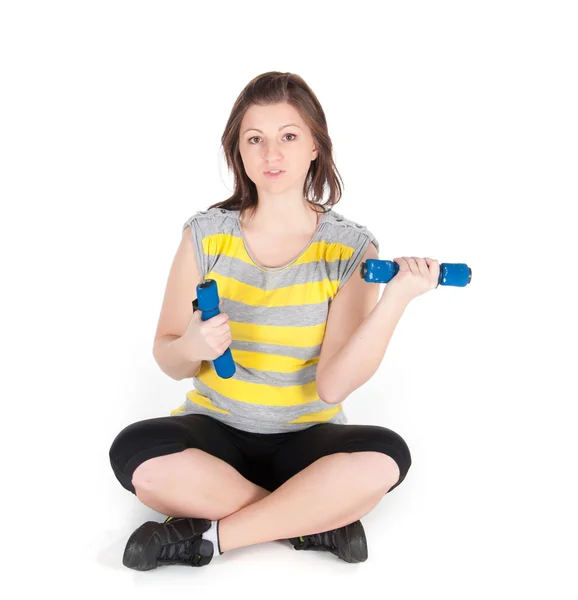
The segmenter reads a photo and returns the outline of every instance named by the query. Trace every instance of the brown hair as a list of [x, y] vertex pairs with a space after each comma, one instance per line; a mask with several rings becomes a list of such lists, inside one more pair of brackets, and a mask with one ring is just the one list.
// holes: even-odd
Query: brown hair
[[[257, 206], [258, 198], [256, 186], [246, 174], [239, 150], [239, 133], [242, 120], [249, 107], [255, 104], [263, 106], [276, 103], [287, 102], [296, 108], [310, 129], [318, 149], [318, 156], [312, 161], [304, 183], [303, 193], [305, 198], [317, 212], [326, 212], [341, 199], [342, 186], [339, 181], [341, 178], [332, 157], [332, 142], [329, 136], [325, 114], [315, 94], [302, 78], [296, 74], [273, 71], [261, 74], [249, 82], [237, 98], [231, 112], [221, 139], [228, 168], [234, 172], [234, 193], [230, 198], [212, 205], [208, 208], [221, 208], [244, 211]], [[326, 202], [322, 203], [325, 185], [329, 190], [329, 196]], [[321, 206], [321, 210], [317, 211], [317, 206]]]

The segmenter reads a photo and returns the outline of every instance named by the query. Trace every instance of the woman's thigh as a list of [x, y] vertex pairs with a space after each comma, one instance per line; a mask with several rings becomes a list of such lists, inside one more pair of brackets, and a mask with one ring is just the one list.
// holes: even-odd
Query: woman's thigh
[[143, 462], [152, 458], [180, 452], [188, 448], [198, 448], [226, 462], [243, 474], [247, 471], [246, 461], [238, 447], [233, 441], [234, 435], [229, 427], [206, 415], [190, 414], [153, 418], [133, 423], [124, 428], [115, 438], [109, 451], [110, 464], [119, 482], [128, 490], [135, 493], [131, 478], [136, 468]]
[[303, 430], [296, 432], [278, 449], [271, 461], [272, 475], [276, 488], [297, 473], [322, 457], [333, 453], [368, 451], [382, 452], [395, 460], [400, 470], [400, 479], [390, 488], [388, 493], [400, 484], [405, 477], [411, 465], [411, 454], [408, 446], [402, 437], [394, 431], [384, 427], [372, 425], [326, 424], [315, 425]]

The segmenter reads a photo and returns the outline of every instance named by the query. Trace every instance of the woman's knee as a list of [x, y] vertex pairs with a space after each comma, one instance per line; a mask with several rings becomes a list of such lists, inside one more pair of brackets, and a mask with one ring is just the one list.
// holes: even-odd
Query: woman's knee
[[398, 434], [396, 434], [396, 439], [395, 450], [396, 454], [395, 458], [402, 463], [402, 470], [406, 472], [408, 471], [411, 465], [411, 455], [410, 450], [407, 444], [403, 438]]
[[387, 432], [387, 446], [381, 450], [397, 463], [399, 470], [399, 474], [398, 478], [393, 484], [389, 491], [398, 486], [405, 478], [411, 466], [412, 462], [411, 453], [408, 445], [402, 437], [397, 433], [388, 429]]
[[371, 468], [378, 474], [385, 486], [389, 483], [390, 486], [395, 487], [404, 479], [412, 463], [410, 450], [407, 443], [397, 432], [382, 426], [370, 426], [368, 437], [368, 442], [364, 448], [368, 455], [374, 455], [367, 460], [372, 461]]
[[[156, 456], [148, 459], [140, 463], [134, 470], [132, 474], [132, 483], [135, 488], [144, 491], [151, 491], [162, 487], [164, 481], [172, 477], [177, 473], [181, 474], [185, 471], [190, 474], [194, 470], [196, 459], [200, 459], [199, 454], [205, 454], [197, 449], [189, 448], [173, 453]], [[186, 467], [184, 463], [186, 458]]]
[[239, 484], [246, 481], [235, 468], [223, 460], [208, 453], [198, 448], [186, 448], [179, 452], [157, 456], [144, 461], [134, 469], [132, 476], [132, 484], [137, 488], [143, 491], [150, 491], [161, 490], [166, 487], [167, 482], [179, 481], [185, 473], [187, 478], [202, 487], [216, 484], [221, 481]]
[[165, 423], [163, 418], [136, 422], [127, 426], [119, 432], [113, 441], [109, 449], [109, 458], [111, 466], [117, 478], [125, 488], [134, 493], [134, 488], [131, 482], [134, 470], [141, 464], [155, 457], [179, 452], [185, 449], [186, 445], [179, 431], [175, 429], [171, 422]]
[[367, 484], [372, 490], [386, 492], [400, 479], [401, 473], [400, 467], [395, 459], [388, 455], [377, 451], [362, 451], [353, 453], [352, 457], [356, 462], [355, 467], [356, 471], [365, 477]]

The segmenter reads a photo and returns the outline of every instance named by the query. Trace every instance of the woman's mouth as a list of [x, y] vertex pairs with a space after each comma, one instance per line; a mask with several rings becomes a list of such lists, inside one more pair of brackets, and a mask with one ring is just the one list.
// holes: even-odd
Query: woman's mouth
[[276, 179], [280, 177], [286, 171], [280, 170], [273, 170], [273, 172], [269, 171], [264, 173], [265, 176], [270, 179]]

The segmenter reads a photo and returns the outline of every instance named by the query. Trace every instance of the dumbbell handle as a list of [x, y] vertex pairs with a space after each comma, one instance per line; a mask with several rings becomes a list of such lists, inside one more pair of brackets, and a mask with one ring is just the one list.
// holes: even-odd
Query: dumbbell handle
[[[368, 259], [361, 264], [360, 271], [361, 276], [366, 282], [381, 283], [387, 283], [396, 275], [399, 270], [399, 265], [394, 261], [374, 259]], [[472, 270], [464, 263], [441, 263], [438, 284], [440, 285], [464, 287], [471, 282], [472, 275]]]
[[[220, 314], [218, 289], [216, 281], [212, 279], [208, 279], [197, 285], [197, 299], [193, 303], [193, 311], [197, 308], [202, 311], [201, 320], [205, 321], [219, 314]], [[227, 348], [223, 354], [212, 362], [218, 375], [223, 378], [228, 378], [232, 377], [236, 370], [235, 364], [233, 360], [230, 348]]]

